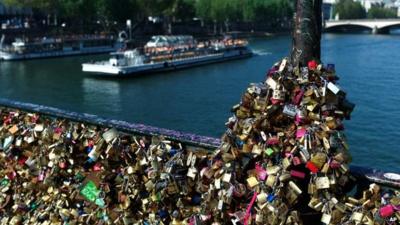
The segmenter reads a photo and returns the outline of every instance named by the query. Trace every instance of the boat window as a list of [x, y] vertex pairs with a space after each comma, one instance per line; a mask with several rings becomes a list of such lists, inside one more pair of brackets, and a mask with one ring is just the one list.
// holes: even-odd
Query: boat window
[[111, 59], [117, 59], [117, 60], [122, 58], [124, 56], [121, 54], [111, 54]]

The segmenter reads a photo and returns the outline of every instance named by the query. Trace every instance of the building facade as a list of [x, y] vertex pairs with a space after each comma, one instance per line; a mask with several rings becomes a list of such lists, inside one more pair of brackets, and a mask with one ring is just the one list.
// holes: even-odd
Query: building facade
[[322, 11], [324, 21], [325, 20], [332, 20], [334, 17], [333, 13], [333, 9], [334, 5], [339, 1], [337, 0], [323, 0]]
[[382, 7], [386, 4], [385, 3], [383, 0], [358, 0], [361, 4], [366, 10], [367, 13], [373, 6]]

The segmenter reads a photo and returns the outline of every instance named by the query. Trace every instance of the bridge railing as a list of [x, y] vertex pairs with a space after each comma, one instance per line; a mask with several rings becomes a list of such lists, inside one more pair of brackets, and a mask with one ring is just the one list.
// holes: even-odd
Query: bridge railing
[[[67, 119], [73, 121], [96, 125], [104, 127], [113, 127], [120, 131], [133, 134], [148, 136], [163, 136], [167, 139], [177, 141], [190, 146], [203, 148], [212, 151], [219, 147], [221, 143], [220, 139], [193, 134], [172, 130], [128, 122], [119, 120], [109, 119], [90, 114], [84, 113], [73, 112], [52, 107], [28, 103], [20, 102], [2, 98], [0, 98], [0, 109], [5, 108], [20, 110], [22, 111], [36, 113], [51, 117]], [[392, 179], [398, 176], [397, 171], [388, 172], [372, 168], [357, 166], [351, 166], [350, 169], [353, 176], [360, 182], [368, 183], [373, 182], [389, 187], [400, 188], [400, 180]]]
[[367, 22], [377, 22], [394, 21], [400, 21], [400, 18], [388, 18], [386, 19], [347, 19], [339, 20], [341, 19], [337, 20], [333, 19], [327, 20], [324, 22], [339, 22], [350, 21]]

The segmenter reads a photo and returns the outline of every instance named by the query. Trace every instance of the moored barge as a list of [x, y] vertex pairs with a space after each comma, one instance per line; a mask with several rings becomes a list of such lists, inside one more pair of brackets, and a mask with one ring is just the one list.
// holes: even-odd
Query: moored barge
[[0, 44], [0, 60], [10, 61], [13, 60], [24, 60], [31, 59], [48, 58], [70, 56], [107, 53], [116, 51], [124, 46], [123, 40], [118, 40], [111, 36], [98, 35], [91, 35], [89, 36], [70, 37], [58, 38], [44, 38], [29, 40], [18, 38], [13, 42], [10, 45]]

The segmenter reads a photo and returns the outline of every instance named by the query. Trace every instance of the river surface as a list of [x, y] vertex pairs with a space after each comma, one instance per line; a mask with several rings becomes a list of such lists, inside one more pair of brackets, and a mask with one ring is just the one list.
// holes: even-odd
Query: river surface
[[[111, 118], [211, 136], [220, 137], [225, 129], [224, 124], [230, 115], [230, 107], [239, 102], [241, 96], [250, 82], [259, 82], [263, 80], [267, 69], [275, 62], [288, 54], [291, 44], [290, 36], [279, 36], [265, 39], [253, 39], [249, 42], [256, 55], [248, 59], [204, 66], [176, 72], [120, 79], [100, 79], [87, 76], [81, 72], [80, 64], [89, 60], [107, 58], [107, 55], [99, 56], [90, 56], [0, 63], [0, 97], [46, 105], [74, 111], [95, 114]], [[354, 164], [398, 171], [400, 159], [400, 35], [371, 35], [365, 34], [353, 35], [325, 34], [322, 43], [322, 58], [325, 63], [335, 63], [337, 72], [341, 78], [339, 84], [348, 94], [348, 98], [357, 105], [351, 120], [345, 123], [347, 135], [353, 157]]]

